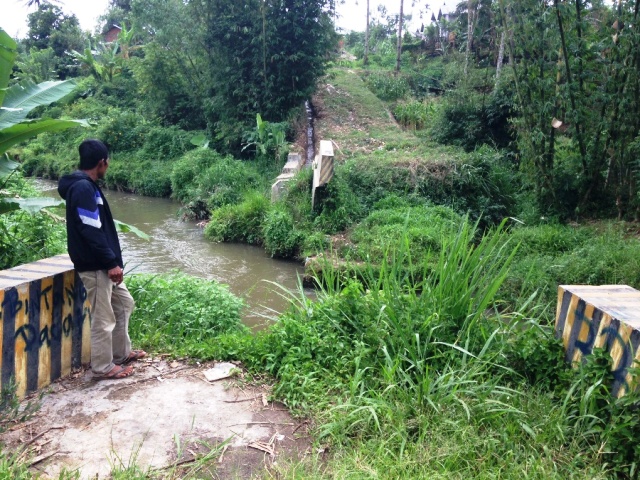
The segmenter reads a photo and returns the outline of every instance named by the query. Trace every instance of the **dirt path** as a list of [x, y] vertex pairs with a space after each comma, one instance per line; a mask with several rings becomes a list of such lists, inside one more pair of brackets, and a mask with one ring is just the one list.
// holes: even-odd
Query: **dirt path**
[[135, 464], [145, 471], [151, 470], [167, 477], [180, 478], [186, 471], [201, 467], [207, 472], [204, 478], [250, 478], [261, 473], [280, 457], [302, 455], [310, 448], [305, 423], [292, 418], [284, 406], [266, 401], [268, 389], [241, 385], [242, 381], [226, 379], [210, 382], [203, 375], [213, 364], [191, 366], [184, 363], [157, 358], [136, 364], [136, 374], [126, 379], [94, 382], [89, 371], [80, 372], [71, 378], [57, 382], [43, 398], [41, 407], [35, 417], [0, 436], [0, 441], [8, 451], [21, 452], [35, 472], [56, 478], [62, 469], [79, 469], [82, 478], [107, 478], [114, 466], [122, 468]]

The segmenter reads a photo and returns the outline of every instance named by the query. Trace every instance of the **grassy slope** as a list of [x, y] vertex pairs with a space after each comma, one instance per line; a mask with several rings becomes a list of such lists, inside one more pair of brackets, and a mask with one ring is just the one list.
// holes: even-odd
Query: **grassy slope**
[[424, 141], [415, 136], [412, 132], [401, 129], [382, 101], [371, 92], [357, 73], [349, 69], [333, 69], [328, 76], [325, 83], [321, 85], [313, 100], [319, 117], [316, 121], [316, 140], [332, 140], [337, 148], [333, 148], [337, 162], [355, 159], [371, 158], [376, 160], [409, 163], [428, 161], [433, 162], [460, 158], [464, 154], [461, 150]]

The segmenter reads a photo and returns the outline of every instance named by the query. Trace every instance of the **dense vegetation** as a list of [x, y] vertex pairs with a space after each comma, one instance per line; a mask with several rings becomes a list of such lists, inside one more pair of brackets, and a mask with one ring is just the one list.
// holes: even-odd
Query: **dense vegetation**
[[[21, 174], [55, 178], [75, 167], [77, 143], [88, 135], [103, 139], [113, 152], [106, 187], [179, 199], [186, 217], [209, 220], [203, 235], [211, 240], [260, 244], [271, 256], [306, 259], [319, 291], [317, 301], [294, 295], [290, 309], [264, 331], [253, 335], [239, 324], [241, 303], [219, 285], [179, 275], [130, 278], [138, 306], [131, 329], [140, 346], [193, 358], [241, 360], [253, 375], [271, 374], [275, 395], [298, 413], [311, 416], [321, 454], [279, 468], [286, 478], [360, 477], [365, 478], [636, 478], [640, 456], [635, 445], [640, 431], [636, 392], [618, 400], [610, 397], [610, 359], [598, 351], [576, 370], [569, 369], [551, 328], [558, 283], [625, 284], [640, 288], [640, 244], [637, 233], [640, 108], [640, 1], [618, 1], [613, 9], [602, 2], [470, 0], [416, 32], [396, 33], [405, 19], [380, 11], [365, 31], [337, 37], [331, 23], [332, 1], [208, 1], [111, 0], [102, 34], [114, 24], [122, 26], [116, 43], [104, 43], [99, 35], [87, 37], [59, 7], [41, 1], [33, 16], [10, 82], [74, 78], [78, 88], [62, 100], [32, 112], [45, 119], [88, 119], [90, 126], [40, 136], [10, 149], [23, 170], [3, 177], [2, 197], [33, 194]], [[269, 202], [269, 188], [289, 149], [302, 151], [303, 101], [310, 97], [318, 114], [316, 138], [330, 138], [337, 147], [335, 175], [311, 209], [311, 171], [300, 171], [278, 203]], [[63, 250], [64, 230], [51, 214], [18, 211], [0, 215], [1, 260], [4, 268]], [[207, 302], [185, 304], [196, 293]], [[7, 459], [0, 469], [20, 468]]]

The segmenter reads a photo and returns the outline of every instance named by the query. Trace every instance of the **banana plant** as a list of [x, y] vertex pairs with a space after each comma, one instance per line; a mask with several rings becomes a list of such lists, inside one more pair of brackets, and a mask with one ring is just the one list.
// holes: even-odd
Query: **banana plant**
[[[40, 133], [60, 131], [79, 126], [88, 126], [87, 122], [83, 120], [41, 119], [27, 119], [28, 114], [35, 108], [42, 105], [47, 105], [62, 98], [71, 92], [76, 86], [70, 81], [49, 81], [37, 84], [31, 81], [27, 81], [9, 86], [10, 75], [17, 55], [16, 42], [0, 27], [0, 181], [3, 185], [19, 166], [8, 159], [7, 150], [18, 143], [34, 137]], [[52, 204], [51, 199], [22, 199], [8, 197], [5, 192], [0, 191], [0, 214], [15, 210], [22, 209], [31, 212], [36, 211]]]

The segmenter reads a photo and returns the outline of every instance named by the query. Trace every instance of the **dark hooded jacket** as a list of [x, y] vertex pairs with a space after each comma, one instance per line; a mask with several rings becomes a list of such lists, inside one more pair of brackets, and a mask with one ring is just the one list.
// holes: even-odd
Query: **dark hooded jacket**
[[114, 221], [107, 202], [97, 184], [85, 173], [81, 171], [76, 171], [62, 177], [59, 182], [58, 189], [59, 194], [66, 202], [67, 236], [68, 252], [77, 272], [103, 270], [108, 270], [120, 265], [123, 269], [122, 253]]

